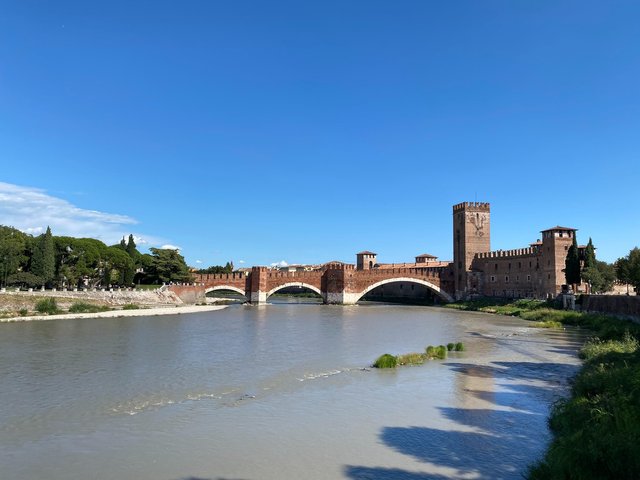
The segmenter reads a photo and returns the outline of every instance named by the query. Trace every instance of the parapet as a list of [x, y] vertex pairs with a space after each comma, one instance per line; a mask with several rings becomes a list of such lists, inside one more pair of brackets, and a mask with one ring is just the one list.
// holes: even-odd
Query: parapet
[[490, 203], [486, 202], [463, 202], [453, 206], [453, 211], [456, 212], [466, 210], [470, 210], [486, 212], [490, 212]]
[[481, 259], [509, 258], [523, 257], [528, 256], [535, 256], [537, 252], [537, 248], [531, 247], [526, 248], [517, 249], [509, 250], [502, 250], [476, 253], [474, 258]]

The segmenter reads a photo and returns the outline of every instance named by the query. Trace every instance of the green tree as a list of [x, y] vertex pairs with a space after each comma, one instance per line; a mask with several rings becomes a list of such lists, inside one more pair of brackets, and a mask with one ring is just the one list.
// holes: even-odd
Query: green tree
[[135, 262], [139, 256], [140, 254], [137, 249], [136, 246], [133, 235], [131, 233], [128, 238], [128, 241], [126, 246], [126, 250], [129, 255], [134, 261]]
[[0, 283], [4, 285], [8, 276], [16, 273], [22, 268], [26, 266], [30, 257], [27, 255], [31, 237], [12, 227], [0, 226]]
[[568, 252], [565, 262], [565, 275], [567, 284], [569, 285], [580, 284], [580, 264], [578, 248], [576, 235], [574, 234], [573, 238], [573, 242]]
[[592, 238], [589, 238], [589, 241], [585, 249], [584, 257], [584, 261], [583, 268], [587, 269], [591, 267], [596, 267], [596, 260], [595, 249], [592, 242]]
[[154, 283], [185, 282], [190, 281], [191, 277], [189, 270], [182, 255], [177, 251], [172, 249], [166, 249], [150, 248], [153, 257], [153, 261], [149, 269], [149, 279]]
[[44, 285], [50, 285], [55, 275], [55, 248], [53, 238], [51, 233], [51, 229], [47, 227], [46, 233], [39, 236], [35, 245], [31, 262], [31, 272], [42, 279]]
[[596, 260], [595, 265], [590, 267], [584, 268], [582, 272], [582, 280], [590, 284], [592, 293], [604, 293], [611, 290], [616, 279], [616, 271], [614, 265], [601, 261]]
[[11, 285], [23, 287], [32, 288], [39, 286], [43, 284], [43, 280], [39, 277], [28, 272], [18, 272], [8, 276], [7, 285]]
[[619, 258], [615, 264], [616, 273], [619, 280], [624, 283], [632, 285], [639, 294], [640, 292], [640, 248], [636, 247], [630, 251], [627, 257]]

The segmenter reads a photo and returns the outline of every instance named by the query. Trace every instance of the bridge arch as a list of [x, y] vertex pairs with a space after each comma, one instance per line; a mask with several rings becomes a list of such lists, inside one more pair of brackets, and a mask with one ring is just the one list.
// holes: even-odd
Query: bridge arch
[[241, 295], [246, 297], [246, 293], [245, 290], [239, 288], [234, 286], [226, 285], [218, 285], [220, 286], [215, 286], [206, 288], [205, 291], [205, 295], [210, 292], [220, 290], [226, 290], [235, 292], [241, 294]]
[[354, 303], [356, 303], [365, 295], [372, 290], [380, 286], [391, 283], [403, 282], [419, 284], [425, 286], [437, 295], [443, 300], [448, 303], [455, 300], [446, 292], [439, 287], [425, 280], [407, 277], [397, 277], [395, 278], [391, 278], [379, 281], [369, 286], [355, 296]]
[[321, 297], [324, 298], [323, 294], [319, 288], [307, 283], [301, 282], [289, 282], [277, 286], [272, 289], [266, 294], [266, 298], [272, 295], [278, 291], [285, 288], [292, 287], [301, 287], [306, 288], [316, 293]]

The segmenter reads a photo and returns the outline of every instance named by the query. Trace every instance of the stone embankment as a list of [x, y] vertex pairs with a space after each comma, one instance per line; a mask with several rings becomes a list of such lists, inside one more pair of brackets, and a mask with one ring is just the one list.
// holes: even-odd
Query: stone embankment
[[0, 313], [16, 312], [22, 309], [33, 310], [35, 303], [43, 298], [55, 298], [60, 308], [67, 309], [75, 302], [84, 302], [116, 308], [129, 304], [133, 304], [143, 307], [162, 307], [183, 305], [182, 301], [174, 292], [167, 290], [130, 290], [124, 289], [75, 291], [51, 290], [17, 291], [8, 289], [0, 294]]

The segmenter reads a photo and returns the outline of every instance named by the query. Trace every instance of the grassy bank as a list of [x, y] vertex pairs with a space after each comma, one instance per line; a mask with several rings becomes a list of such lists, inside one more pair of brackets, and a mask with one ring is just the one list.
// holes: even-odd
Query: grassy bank
[[590, 329], [596, 335], [584, 345], [579, 354], [584, 360], [583, 367], [573, 380], [570, 397], [560, 401], [554, 406], [549, 422], [554, 437], [543, 459], [529, 469], [528, 478], [533, 480], [552, 479], [640, 479], [640, 351], [639, 347], [640, 325], [605, 315], [587, 314], [553, 309], [551, 305], [541, 302], [526, 300], [498, 304], [484, 300], [452, 304], [450, 308], [514, 315], [537, 323], [571, 325]]

